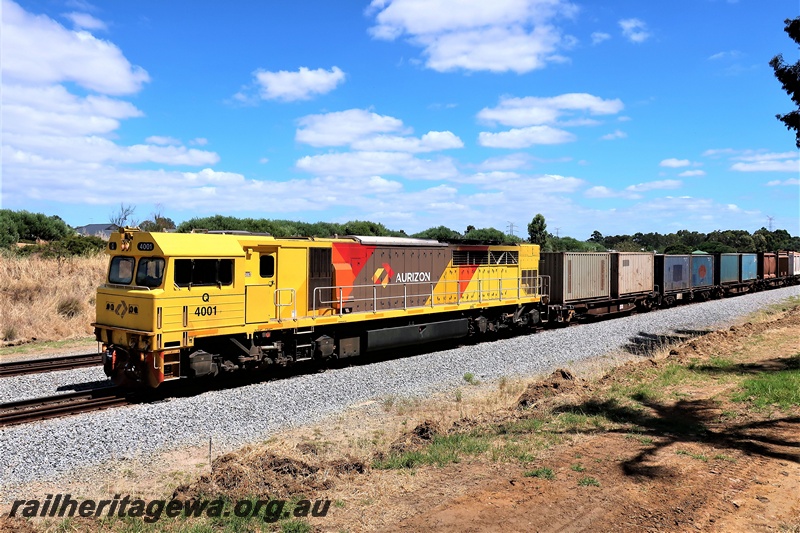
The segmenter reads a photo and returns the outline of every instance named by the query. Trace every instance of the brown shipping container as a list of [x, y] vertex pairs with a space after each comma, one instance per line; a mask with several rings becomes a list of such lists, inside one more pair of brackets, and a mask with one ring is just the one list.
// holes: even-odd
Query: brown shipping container
[[777, 255], [777, 277], [786, 277], [790, 275], [789, 255], [788, 252], [779, 252]]
[[760, 252], [758, 254], [758, 277], [763, 280], [775, 278], [777, 273], [777, 257], [776, 253]]
[[610, 254], [604, 252], [600, 253], [588, 252], [546, 252], [541, 254], [541, 274], [549, 277], [549, 284], [550, 304], [565, 304], [580, 301], [607, 299], [610, 294]]
[[616, 252], [611, 254], [611, 296], [617, 298], [628, 295], [648, 293], [654, 291], [654, 254], [650, 253], [630, 252]]

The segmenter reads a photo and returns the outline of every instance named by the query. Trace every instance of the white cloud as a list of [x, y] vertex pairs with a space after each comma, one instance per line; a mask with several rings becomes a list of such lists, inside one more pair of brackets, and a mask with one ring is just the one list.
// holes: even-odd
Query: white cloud
[[[132, 104], [109, 95], [137, 92], [148, 77], [143, 70], [131, 66], [115, 45], [96, 39], [88, 33], [71, 31], [46, 16], [31, 15], [9, 0], [4, 0], [2, 26], [3, 64], [2, 147], [3, 197], [64, 202], [114, 203], [110, 199], [120, 197], [117, 193], [128, 187], [118, 181], [140, 176], [149, 176], [144, 181], [133, 179], [130, 187], [140, 187], [150, 201], [156, 196], [143, 184], [152, 176], [161, 176], [160, 171], [121, 170], [118, 165], [140, 164], [189, 165], [210, 165], [220, 161], [217, 153], [187, 148], [177, 139], [161, 136], [151, 136], [142, 144], [123, 146], [114, 141], [122, 120], [140, 117], [144, 114]], [[65, 86], [70, 83], [81, 85], [80, 95], [71, 93]], [[167, 173], [171, 176], [183, 175], [179, 173]], [[103, 193], [105, 198], [94, 195]]]
[[538, 144], [560, 144], [569, 142], [573, 142], [576, 138], [574, 134], [566, 131], [548, 126], [532, 126], [524, 128], [517, 128], [497, 133], [485, 132], [479, 132], [478, 144], [485, 147], [518, 149], [527, 147]]
[[726, 51], [720, 52], [712, 55], [707, 59], [712, 60], [717, 60], [727, 58], [731, 58], [735, 59], [741, 56], [741, 52], [734, 50], [729, 50], [731, 51]]
[[198, 137], [189, 141], [189, 144], [194, 145], [200, 146], [204, 146], [208, 144], [208, 139], [202, 137]]
[[644, 192], [652, 190], [669, 189], [674, 189], [682, 186], [682, 182], [679, 180], [671, 180], [662, 180], [637, 184], [626, 187], [625, 191], [638, 192]]
[[769, 181], [766, 185], [769, 186], [796, 186], [800, 185], [800, 179], [794, 178], [790, 178], [782, 181], [778, 180]]
[[71, 21], [76, 29], [95, 30], [107, 30], [107, 25], [102, 21], [89, 14], [80, 12], [72, 12], [63, 14], [64, 17]]
[[702, 170], [688, 170], [678, 174], [678, 176], [683, 177], [688, 177], [705, 176], [706, 172]]
[[462, 69], [470, 71], [516, 72], [522, 73], [545, 67], [548, 62], [565, 60], [557, 51], [574, 45], [574, 38], [562, 36], [561, 31], [552, 23], [559, 17], [571, 17], [578, 11], [574, 5], [563, 0], [500, 0], [489, 3], [479, 0], [373, 0], [367, 13], [375, 16], [376, 25], [369, 29], [375, 39], [394, 40], [406, 35], [412, 44], [423, 48], [427, 67], [439, 71]]
[[477, 165], [477, 169], [483, 171], [503, 171], [514, 170], [524, 168], [530, 164], [531, 158], [528, 154], [522, 153], [517, 153], [504, 156], [489, 158]]
[[627, 137], [626, 133], [620, 130], [615, 130], [614, 132], [601, 136], [601, 140], [611, 140], [622, 139]]
[[261, 164], [265, 164], [269, 162], [269, 159], [265, 157], [263, 157], [259, 159], [259, 163]]
[[394, 151], [414, 153], [437, 151], [464, 147], [463, 141], [450, 131], [430, 131], [419, 138], [407, 136], [412, 130], [404, 126], [401, 120], [393, 117], [380, 115], [362, 109], [351, 109], [344, 111], [305, 116], [298, 121], [300, 126], [296, 133], [296, 141], [316, 147], [349, 146], [353, 149], [372, 152]]
[[599, 44], [611, 38], [610, 34], [602, 32], [593, 32], [591, 35], [592, 44], [595, 45]]
[[345, 146], [361, 139], [368, 138], [377, 134], [394, 133], [408, 133], [402, 121], [393, 117], [380, 115], [362, 109], [352, 109], [344, 111], [305, 116], [298, 121], [300, 126], [296, 133], [296, 141], [316, 147], [337, 146]]
[[277, 100], [286, 102], [300, 100], [308, 100], [315, 96], [325, 94], [332, 91], [340, 84], [344, 82], [346, 75], [339, 67], [333, 66], [330, 71], [323, 69], [310, 70], [306, 67], [300, 67], [298, 71], [280, 71], [274, 72], [258, 70], [254, 73], [255, 80], [259, 88], [260, 98], [267, 100]]
[[622, 30], [623, 36], [633, 43], [641, 43], [648, 39], [651, 35], [647, 29], [647, 26], [645, 22], [636, 18], [632, 18], [628, 19], [623, 19], [618, 22]]
[[685, 159], [670, 158], [660, 161], [659, 165], [663, 167], [674, 168], [678, 168], [692, 165], [690, 160]]
[[425, 134], [420, 138], [395, 136], [380, 135], [354, 141], [351, 145], [352, 149], [368, 151], [398, 151], [414, 153], [436, 151], [457, 148], [461, 148], [465, 145], [459, 138], [449, 131], [439, 132], [432, 131]]
[[737, 162], [731, 166], [731, 170], [742, 172], [789, 172], [800, 173], [800, 158], [798, 158], [797, 152], [770, 153], [747, 151], [742, 155], [731, 158]]
[[51, 135], [64, 135], [107, 134], [118, 128], [122, 119], [138, 117], [142, 116], [142, 112], [130, 103], [100, 95], [91, 95], [80, 97], [70, 93], [62, 85], [37, 85], [3, 84], [3, 96], [2, 115], [4, 132], [24, 133], [28, 134], [39, 133]]
[[489, 123], [497, 123], [509, 126], [515, 127], [550, 124], [556, 123], [564, 114], [571, 115], [575, 113], [587, 113], [591, 115], [606, 115], [619, 113], [625, 107], [620, 99], [605, 99], [586, 93], [568, 93], [553, 97], [526, 97], [522, 98], [508, 97], [502, 97], [498, 106], [491, 108], [485, 108], [480, 111], [477, 116], [479, 120]]
[[588, 198], [615, 198], [621, 195], [620, 193], [603, 185], [596, 185], [587, 189], [583, 194], [585, 196]]
[[450, 158], [438, 158], [434, 160], [417, 158], [407, 153], [401, 152], [343, 152], [301, 157], [295, 164], [298, 169], [313, 174], [323, 176], [356, 177], [392, 175], [401, 176], [411, 179], [449, 179], [459, 175], [454, 163]]
[[166, 136], [150, 136], [145, 139], [145, 142], [152, 144], [161, 145], [178, 145], [182, 144], [180, 140], [172, 137]]
[[47, 16], [32, 15], [10, 0], [2, 0], [2, 21], [0, 25], [0, 36], [3, 52], [3, 83], [23, 83], [27, 85], [49, 85], [65, 82], [73, 82], [89, 90], [111, 95], [135, 94], [150, 77], [144, 69], [131, 65], [114, 44], [97, 38], [86, 32], [68, 30]]

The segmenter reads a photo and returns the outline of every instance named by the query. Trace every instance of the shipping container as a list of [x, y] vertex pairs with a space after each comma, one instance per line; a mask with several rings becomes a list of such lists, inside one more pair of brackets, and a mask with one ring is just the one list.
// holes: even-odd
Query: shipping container
[[758, 275], [757, 258], [757, 254], [753, 253], [743, 253], [741, 256], [741, 266], [740, 270], [741, 274], [740, 280], [741, 282], [756, 280]]
[[673, 292], [678, 292], [690, 289], [691, 277], [690, 262], [691, 264], [691, 256], [687, 255], [655, 255], [655, 282], [662, 294]]
[[790, 258], [789, 262], [790, 270], [790, 275], [796, 276], [800, 276], [800, 252], [790, 252], [789, 254]]
[[715, 255], [714, 274], [715, 284], [722, 285], [740, 283], [740, 254], [732, 253], [720, 253]]
[[763, 280], [775, 278], [777, 271], [777, 257], [775, 253], [758, 252], [758, 277]]
[[629, 295], [644, 294], [654, 291], [654, 254], [648, 253], [630, 252], [632, 253], [612, 253], [610, 258], [611, 266], [611, 294], [614, 299]]
[[777, 255], [777, 277], [786, 277], [790, 275], [789, 256], [788, 252], [778, 252]]
[[541, 254], [541, 275], [549, 276], [550, 290], [550, 304], [568, 304], [574, 302], [607, 299], [610, 295], [610, 254], [605, 252], [546, 252]]
[[712, 255], [693, 254], [691, 257], [691, 269], [692, 271], [691, 278], [692, 288], [698, 288], [713, 286], [714, 258]]

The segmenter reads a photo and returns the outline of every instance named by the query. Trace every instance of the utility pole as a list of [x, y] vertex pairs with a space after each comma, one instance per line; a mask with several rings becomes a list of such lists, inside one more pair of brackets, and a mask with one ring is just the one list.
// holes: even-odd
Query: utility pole
[[514, 231], [515, 224], [513, 222], [509, 221], [507, 226], [509, 235], [513, 235], [515, 234]]
[[559, 233], [560, 227], [557, 227], [555, 228], [556, 232], [556, 237], [559, 238]]
[[774, 217], [770, 216], [767, 216], [768, 222], [768, 228], [771, 233], [773, 230], [773, 223]]

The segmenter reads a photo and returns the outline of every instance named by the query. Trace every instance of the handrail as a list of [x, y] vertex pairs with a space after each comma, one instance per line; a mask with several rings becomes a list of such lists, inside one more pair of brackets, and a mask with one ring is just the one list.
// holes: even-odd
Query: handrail
[[[394, 288], [402, 286], [403, 309], [427, 306], [418, 301], [413, 305], [409, 305], [409, 299], [417, 298], [430, 303], [426, 305], [434, 309], [437, 305], [452, 305], [454, 300], [457, 305], [467, 302], [483, 303], [508, 299], [540, 296], [549, 294], [549, 277], [536, 275], [502, 278], [492, 278], [448, 280], [440, 280], [435, 283], [427, 282], [411, 282], [390, 285]], [[364, 284], [362, 285], [342, 285], [314, 288], [312, 302], [312, 318], [316, 316], [317, 309], [337, 308], [337, 314], [341, 315], [346, 313], [345, 304], [365, 303], [363, 312], [378, 312], [380, 303], [385, 300], [395, 300], [400, 298], [399, 293], [380, 297], [379, 290], [384, 287], [377, 284]], [[435, 292], [436, 284], [452, 285], [456, 287], [455, 291]], [[468, 284], [477, 281], [478, 288], [463, 292], [459, 289], [464, 283]], [[354, 293], [359, 289], [363, 292], [358, 298]], [[345, 291], [350, 293], [346, 298]]]
[[[282, 322], [283, 318], [281, 315], [281, 308], [291, 306], [292, 308], [291, 319], [297, 319], [296, 302], [296, 292], [294, 288], [284, 288], [282, 289], [276, 289], [273, 294], [273, 297], [276, 310], [276, 317], [278, 322]], [[288, 291], [291, 297], [289, 303], [281, 303], [281, 293]]]

